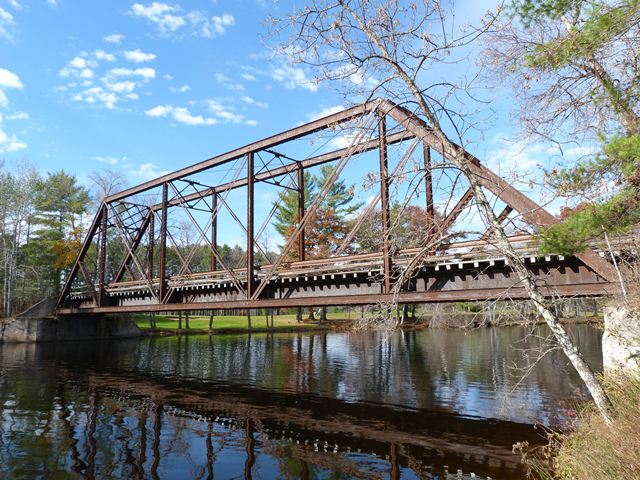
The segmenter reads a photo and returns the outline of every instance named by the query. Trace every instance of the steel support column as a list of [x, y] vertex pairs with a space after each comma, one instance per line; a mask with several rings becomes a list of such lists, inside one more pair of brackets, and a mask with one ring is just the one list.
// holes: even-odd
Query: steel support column
[[154, 254], [155, 242], [155, 217], [152, 211], [149, 221], [148, 230], [148, 236], [147, 259], [147, 272], [149, 280], [152, 281], [153, 279]]
[[98, 299], [97, 303], [99, 307], [104, 305], [105, 287], [106, 265], [106, 253], [107, 231], [107, 214], [107, 207], [104, 203], [101, 207], [101, 213], [99, 245], [98, 277]]
[[425, 178], [426, 205], [427, 221], [427, 230], [430, 240], [434, 233], [435, 227], [434, 219], [435, 221], [433, 194], [433, 190], [431, 164], [431, 150], [428, 145], [424, 142], [423, 147]]
[[379, 150], [380, 172], [381, 210], [383, 246], [382, 252], [383, 254], [384, 278], [384, 293], [389, 293], [391, 290], [391, 274], [392, 264], [390, 248], [390, 231], [391, 223], [390, 219], [388, 186], [389, 188], [388, 167], [386, 135], [386, 121], [384, 116], [381, 116], [379, 123]]
[[[297, 199], [298, 203], [297, 207], [297, 224], [300, 225], [305, 213], [305, 192], [304, 169], [300, 167], [297, 172]], [[305, 230], [303, 227], [298, 236], [298, 258], [301, 262], [305, 260]]]
[[217, 193], [213, 193], [211, 197], [211, 208], [212, 212], [211, 227], [211, 246], [212, 250], [211, 255], [211, 271], [217, 271], [217, 259], [215, 253], [217, 246], [217, 227], [218, 205], [218, 198]]
[[251, 299], [254, 291], [254, 155], [251, 151], [247, 156], [247, 258], [247, 299]]
[[166, 260], [167, 238], [167, 217], [168, 209], [167, 211], [168, 195], [168, 185], [166, 182], [162, 184], [162, 201], [161, 216], [160, 239], [159, 266], [159, 271], [158, 275], [159, 279], [159, 297], [160, 303], [164, 303], [167, 289], [166, 274]]

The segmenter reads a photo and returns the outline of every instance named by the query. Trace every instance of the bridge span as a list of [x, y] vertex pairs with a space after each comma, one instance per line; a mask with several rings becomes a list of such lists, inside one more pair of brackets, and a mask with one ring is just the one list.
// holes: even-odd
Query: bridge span
[[[374, 304], [389, 301], [410, 303], [514, 299], [527, 298], [507, 260], [495, 246], [491, 229], [478, 231], [473, 194], [460, 173], [448, 160], [427, 124], [407, 110], [386, 100], [374, 100], [214, 157], [105, 198], [92, 223], [57, 304], [56, 314], [294, 307]], [[554, 223], [556, 218], [468, 153], [469, 166], [495, 206], [499, 220], [509, 227], [511, 243], [541, 284], [546, 296], [606, 296], [614, 291], [615, 272], [606, 252], [597, 245], [573, 257], [539, 254], [533, 233], [540, 227]], [[376, 189], [361, 215], [331, 253], [310, 258], [309, 230], [332, 187], [350, 167], [364, 177], [370, 170]], [[414, 248], [398, 248], [392, 210], [394, 192], [401, 211], [421, 196], [424, 212], [424, 238], [412, 239]], [[296, 222], [276, 255], [271, 253], [264, 240], [283, 192], [293, 191], [297, 199]], [[241, 261], [234, 265], [222, 255], [218, 235], [231, 229], [247, 239]], [[374, 253], [357, 253], [359, 233], [366, 218], [379, 222], [379, 248]], [[312, 198], [306, 198], [305, 173], [328, 163], [334, 169]], [[268, 214], [256, 206], [256, 199], [275, 198], [279, 199]], [[240, 209], [232, 199], [242, 198]], [[260, 194], [268, 189], [273, 197]]]

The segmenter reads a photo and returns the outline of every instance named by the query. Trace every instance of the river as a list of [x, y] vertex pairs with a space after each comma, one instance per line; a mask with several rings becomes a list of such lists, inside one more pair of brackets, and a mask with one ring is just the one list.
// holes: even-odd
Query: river
[[[0, 477], [13, 479], [56, 478], [270, 479], [277, 478], [339, 479], [346, 478], [443, 478], [446, 471], [462, 471], [496, 479], [522, 479], [525, 471], [510, 446], [517, 441], [541, 442], [540, 431], [534, 425], [558, 426], [569, 420], [577, 404], [586, 398], [586, 391], [560, 351], [552, 351], [533, 365], [548, 333], [545, 328], [502, 327], [467, 331], [450, 329], [397, 332], [386, 338], [376, 332], [359, 332], [162, 337], [102, 342], [0, 345]], [[594, 369], [601, 370], [600, 333], [590, 325], [574, 325], [570, 329]]]

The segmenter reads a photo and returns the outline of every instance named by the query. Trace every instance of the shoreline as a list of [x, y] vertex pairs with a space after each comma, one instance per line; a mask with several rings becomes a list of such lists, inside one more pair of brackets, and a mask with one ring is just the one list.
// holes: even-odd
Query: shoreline
[[[214, 327], [213, 329], [196, 327], [185, 328], [169, 327], [148, 327], [149, 321], [148, 317], [134, 320], [144, 335], [149, 337], [180, 335], [241, 335], [271, 333], [308, 333], [352, 331], [354, 320], [346, 318], [327, 319], [322, 323], [312, 323], [308, 321], [304, 321], [299, 324], [293, 324], [277, 325], [277, 319], [273, 327], [265, 326], [245, 327]], [[410, 331], [432, 329], [458, 329], [471, 330], [479, 328], [495, 328], [519, 326], [545, 325], [544, 319], [502, 319], [495, 321], [484, 321], [476, 319], [474, 315], [457, 314], [455, 315], [445, 315], [435, 320], [429, 317], [424, 317], [413, 319], [398, 328], [404, 331]], [[562, 324], [602, 324], [603, 320], [602, 316], [584, 316], [582, 317], [569, 317], [561, 318]]]

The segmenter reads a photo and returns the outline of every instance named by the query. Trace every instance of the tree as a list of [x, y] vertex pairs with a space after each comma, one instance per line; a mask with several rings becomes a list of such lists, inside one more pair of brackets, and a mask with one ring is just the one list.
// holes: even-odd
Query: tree
[[[415, 1], [387, 0], [376, 2], [361, 0], [307, 0], [306, 5], [280, 21], [275, 20], [276, 30], [286, 37], [280, 50], [288, 53], [294, 61], [311, 66], [316, 72], [316, 80], [336, 82], [340, 85], [357, 85], [362, 90], [366, 89], [365, 99], [382, 93], [424, 119], [441, 148], [444, 157], [466, 178], [485, 226], [492, 228], [496, 245], [507, 260], [522, 285], [553, 333], [555, 338], [587, 386], [603, 416], [608, 420], [611, 404], [601, 385], [560, 322], [551, 305], [542, 293], [535, 277], [528, 269], [509, 241], [501, 224], [467, 157], [464, 147], [468, 142], [466, 135], [469, 125], [459, 97], [466, 94], [471, 101], [473, 92], [468, 82], [456, 82], [429, 74], [453, 59], [452, 55], [471, 44], [492, 27], [491, 21], [479, 29], [451, 30], [452, 14], [447, 8], [448, 3], [432, 0]], [[426, 255], [427, 249], [423, 250], [409, 265], [407, 272], [418, 267], [421, 255]], [[400, 281], [393, 287], [398, 291]]]
[[[305, 232], [306, 255], [311, 258], [326, 258], [337, 250], [349, 231], [349, 218], [361, 207], [360, 203], [354, 201], [354, 185], [347, 186], [344, 180], [337, 180], [331, 187], [328, 193], [308, 223]], [[293, 233], [298, 222], [298, 191], [284, 190], [276, 202], [277, 208], [274, 216], [276, 220], [274, 226], [277, 232], [286, 239]], [[319, 187], [324, 185], [333, 172], [333, 167], [326, 165], [322, 165], [319, 175], [312, 175], [306, 171], [304, 176], [305, 186], [305, 210], [314, 202]]]
[[[274, 227], [277, 233], [284, 238], [287, 239], [295, 229], [298, 219], [298, 191], [290, 189], [286, 189], [279, 193], [279, 197], [274, 203], [276, 210], [274, 214]], [[315, 180], [309, 171], [304, 171], [304, 203], [305, 211], [312, 203], [317, 191]]]
[[640, 33], [640, 0], [619, 0], [612, 2], [577, 0], [514, 0], [509, 8], [510, 19], [500, 23], [489, 39], [485, 57], [492, 68], [493, 76], [512, 85], [520, 102], [518, 112], [527, 135], [550, 140], [560, 145], [581, 139], [601, 149], [597, 154], [586, 156], [567, 168], [552, 169], [547, 176], [559, 194], [579, 199], [580, 208], [561, 222], [543, 232], [543, 249], [549, 252], [570, 254], [584, 250], [589, 240], [604, 235], [626, 233], [640, 222], [640, 121], [639, 110], [640, 88], [637, 38]]
[[30, 245], [31, 254], [39, 265], [52, 266], [49, 276], [51, 285], [54, 292], [59, 291], [62, 271], [68, 268], [75, 257], [72, 253], [77, 251], [82, 230], [82, 217], [87, 212], [90, 202], [90, 195], [86, 188], [78, 184], [76, 177], [63, 171], [49, 173], [46, 179], [39, 181], [36, 189], [34, 223], [38, 227], [35, 231], [33, 240]]
[[0, 171], [0, 258], [2, 258], [2, 268], [0, 272], [2, 274], [3, 310], [6, 316], [12, 315], [15, 302], [17, 281], [20, 276], [24, 277], [27, 264], [23, 247], [29, 239], [36, 188], [39, 178], [37, 172], [28, 167], [9, 172]]
[[[391, 229], [392, 233], [391, 240], [393, 250], [397, 250], [421, 247], [429, 236], [429, 221], [433, 222], [432, 229], [438, 229], [443, 217], [436, 211], [432, 220], [426, 207], [415, 205], [405, 205], [395, 200], [390, 207]], [[362, 223], [356, 234], [356, 241], [361, 252], [380, 252], [382, 248], [382, 222], [380, 209], [376, 209], [372, 214], [362, 211], [350, 223], [350, 228], [358, 222]]]
[[111, 168], [107, 168], [100, 171], [94, 171], [89, 174], [89, 178], [93, 183], [91, 191], [95, 207], [97, 209], [104, 198], [113, 194], [126, 188], [128, 184], [126, 177], [123, 171]]

